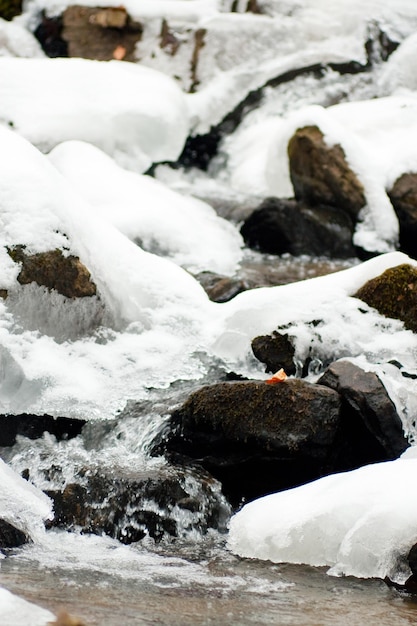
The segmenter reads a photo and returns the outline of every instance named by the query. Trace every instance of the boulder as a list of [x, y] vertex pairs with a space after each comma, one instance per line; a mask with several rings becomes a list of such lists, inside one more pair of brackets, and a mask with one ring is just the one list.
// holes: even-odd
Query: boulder
[[399, 177], [395, 182], [388, 194], [398, 218], [399, 224], [399, 239], [400, 249], [415, 259], [417, 256], [417, 174], [413, 173], [406, 173]]
[[105, 7], [89, 7], [75, 5], [67, 7], [60, 16], [51, 18], [44, 15], [35, 33], [46, 53], [50, 56], [65, 56], [99, 60], [115, 60], [136, 61], [135, 48], [142, 35], [142, 25], [131, 18], [123, 6]]
[[14, 261], [21, 264], [21, 270], [17, 279], [20, 284], [24, 285], [34, 282], [49, 289], [54, 289], [59, 293], [69, 298], [96, 296], [96, 286], [91, 280], [90, 274], [79, 258], [72, 255], [65, 256], [60, 249], [28, 255], [24, 246], [17, 246], [8, 249], [8, 253]]
[[162, 444], [166, 454], [195, 459], [222, 483], [224, 492], [233, 504], [237, 505], [243, 499], [251, 499], [276, 491], [294, 486], [319, 477], [327, 472], [327, 462], [339, 424], [340, 399], [338, 394], [329, 388], [295, 379], [289, 379], [282, 383], [271, 385], [258, 381], [221, 383], [204, 387], [192, 394], [184, 404], [172, 414], [173, 431]]
[[354, 296], [374, 308], [380, 313], [388, 317], [401, 320], [407, 329], [417, 332], [417, 269], [409, 264], [403, 264], [388, 269], [380, 275], [370, 280], [357, 291]]
[[67, 485], [62, 491], [48, 491], [47, 494], [53, 499], [55, 516], [50, 525], [71, 530], [77, 529], [83, 532], [108, 535], [126, 544], [139, 541], [148, 535], [158, 542], [165, 536], [175, 537], [183, 536], [188, 532], [197, 531], [204, 535], [211, 527], [225, 533], [230, 513], [230, 508], [221, 493], [217, 481], [199, 468], [173, 466], [143, 472], [133, 470], [129, 472], [112, 468], [107, 474], [105, 470], [85, 469], [78, 477], [78, 481]]
[[15, 548], [20, 546], [28, 542], [29, 540], [25, 533], [18, 529], [8, 522], [0, 518], [0, 551], [6, 549]]
[[336, 209], [330, 206], [317, 206], [313, 209], [295, 201], [275, 198], [267, 198], [244, 222], [240, 231], [248, 247], [267, 253], [280, 255], [284, 253], [295, 255], [326, 256], [341, 258], [355, 257], [355, 250], [352, 242], [353, 224], [349, 215], [342, 210]]
[[295, 349], [288, 337], [288, 334], [284, 334], [274, 331], [272, 335], [258, 336], [252, 340], [251, 346], [255, 357], [266, 365], [266, 372], [274, 373], [283, 368], [288, 376], [295, 374], [296, 370], [294, 362]]
[[22, 0], [0, 0], [0, 18], [8, 20], [12, 20], [16, 16], [22, 14], [22, 4], [23, 4]]
[[[401, 420], [394, 405], [381, 381], [375, 373], [366, 371], [352, 363], [347, 361], [338, 361], [331, 364], [318, 382], [338, 392], [342, 398], [342, 416], [341, 427], [343, 434], [341, 445], [347, 453], [347, 447], [351, 446], [356, 466], [361, 448], [365, 447], [364, 452], [367, 462], [396, 459], [410, 445], [404, 435]], [[363, 433], [359, 440], [357, 430], [359, 426], [367, 430], [371, 437]]]
[[341, 209], [350, 215], [355, 222], [359, 212], [366, 203], [363, 185], [349, 166], [343, 149], [340, 145], [328, 146], [325, 141], [323, 134], [317, 126], [307, 126], [297, 130], [289, 142], [288, 147], [290, 174], [296, 199], [302, 200], [308, 205], [326, 205]]

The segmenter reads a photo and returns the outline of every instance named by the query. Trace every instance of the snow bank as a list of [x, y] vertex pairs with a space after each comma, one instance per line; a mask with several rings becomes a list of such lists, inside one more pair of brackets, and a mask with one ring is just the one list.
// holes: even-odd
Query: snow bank
[[417, 503], [413, 495], [417, 466], [416, 458], [369, 465], [350, 472], [329, 476], [309, 484], [287, 491], [267, 496], [248, 504], [231, 519], [228, 543], [230, 549], [241, 556], [281, 562], [301, 563], [317, 566], [328, 566], [330, 574], [388, 578], [403, 584], [412, 573], [405, 560], [410, 549], [417, 542]]
[[176, 160], [181, 152], [189, 129], [187, 108], [183, 94], [171, 79], [161, 73], [142, 66], [117, 61], [103, 62], [80, 59], [34, 59], [0, 58], [0, 122], [11, 127], [44, 152], [48, 152], [57, 144], [70, 139], [76, 139], [90, 142], [112, 156], [121, 166], [144, 172], [152, 162]]
[[55, 616], [51, 612], [21, 598], [12, 593], [4, 588], [0, 587], [0, 621], [3, 626], [48, 626], [48, 624], [55, 620]]
[[90, 144], [72, 141], [61, 144], [50, 153], [49, 159], [71, 183], [78, 193], [90, 203], [99, 219], [106, 219], [130, 239], [138, 243], [146, 250], [167, 257], [192, 272], [208, 270], [224, 274], [232, 274], [241, 260], [243, 241], [236, 228], [216, 215], [215, 211], [206, 203], [174, 192], [153, 178], [126, 171], [117, 166], [112, 159]]

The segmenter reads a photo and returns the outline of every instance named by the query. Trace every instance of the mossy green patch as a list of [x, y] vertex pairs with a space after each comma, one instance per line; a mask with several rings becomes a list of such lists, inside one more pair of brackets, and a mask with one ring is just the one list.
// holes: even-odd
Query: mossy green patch
[[407, 329], [417, 332], [417, 269], [409, 264], [403, 264], [387, 270], [379, 276], [369, 281], [354, 294], [354, 297], [358, 298], [387, 317], [401, 320]]

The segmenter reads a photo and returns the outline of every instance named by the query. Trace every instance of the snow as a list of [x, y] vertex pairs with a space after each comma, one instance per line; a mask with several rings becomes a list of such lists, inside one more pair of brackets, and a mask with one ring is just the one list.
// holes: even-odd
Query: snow
[[29, 31], [17, 23], [6, 21], [0, 17], [0, 57], [6, 56], [17, 57], [46, 57], [40, 45], [33, 35]]
[[96, 212], [97, 217], [106, 219], [130, 239], [137, 242], [146, 250], [167, 257], [192, 272], [209, 270], [223, 274], [233, 274], [241, 258], [242, 238], [233, 226], [219, 217], [209, 205], [193, 198], [176, 193], [149, 176], [143, 176], [121, 169], [112, 159], [90, 144], [74, 141], [60, 144], [48, 155], [52, 162], [71, 183], [78, 193], [89, 202]]
[[44, 152], [48, 152], [57, 144], [70, 139], [76, 139], [90, 142], [115, 158], [120, 165], [140, 172], [144, 171], [154, 162], [176, 160], [180, 154], [189, 131], [187, 108], [185, 98], [180, 90], [170, 78], [157, 71], [138, 65], [115, 61], [103, 62], [80, 59], [40, 59], [36, 58], [26, 59], [2, 57], [0, 61], [0, 122], [11, 127]]
[[[144, 18], [161, 17], [163, 18], [168, 15], [172, 17], [181, 18], [193, 21], [217, 11], [219, 0], [125, 0], [123, 5], [131, 16], [139, 20]], [[49, 16], [59, 15], [63, 11], [69, 6], [73, 5], [72, 0], [29, 0], [26, 9], [29, 13], [39, 11], [45, 10]], [[97, 7], [97, 0], [80, 0], [77, 4], [78, 6]], [[100, 0], [99, 7], [111, 7], [118, 6], [113, 0]]]
[[402, 585], [412, 573], [404, 559], [417, 540], [417, 504], [412, 496], [417, 466], [417, 458], [402, 458], [394, 461], [366, 466], [353, 471], [329, 476], [294, 489], [260, 498], [248, 504], [231, 519], [228, 546], [235, 553], [241, 556], [280, 562], [302, 563], [317, 566], [327, 566], [331, 575], [390, 578]]
[[51, 612], [21, 598], [12, 593], [4, 588], [0, 587], [0, 618], [2, 626], [46, 626], [56, 619]]

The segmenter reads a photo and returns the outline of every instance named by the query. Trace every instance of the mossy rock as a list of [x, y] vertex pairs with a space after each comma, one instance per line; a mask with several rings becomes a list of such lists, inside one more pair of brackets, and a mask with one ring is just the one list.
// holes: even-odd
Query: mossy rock
[[79, 258], [72, 255], [65, 256], [60, 249], [28, 255], [24, 246], [17, 246], [7, 250], [14, 262], [21, 263], [22, 267], [17, 279], [19, 283], [23, 285], [35, 282], [39, 285], [52, 289], [69, 298], [92, 296], [97, 292], [96, 286], [91, 280], [91, 275]]
[[397, 319], [402, 321], [407, 329], [417, 332], [417, 269], [409, 264], [402, 264], [387, 270], [379, 276], [369, 281], [353, 295], [377, 310], [381, 314], [391, 318]]
[[0, 0], [0, 17], [7, 20], [12, 20], [16, 16], [22, 14], [22, 0]]

